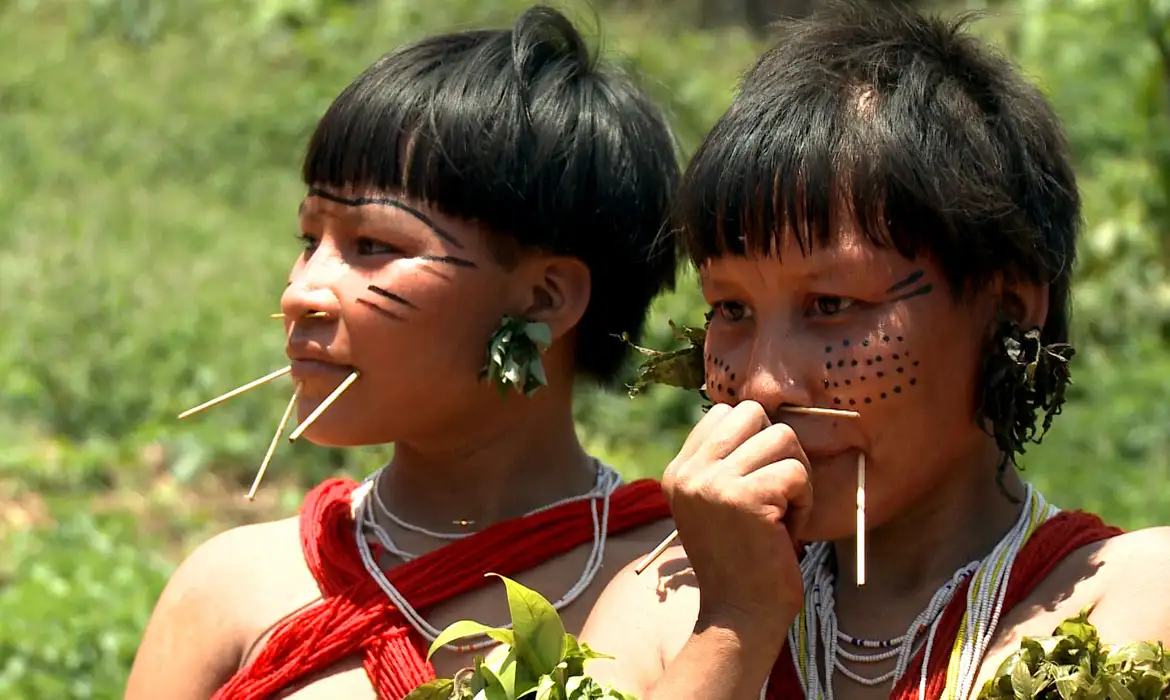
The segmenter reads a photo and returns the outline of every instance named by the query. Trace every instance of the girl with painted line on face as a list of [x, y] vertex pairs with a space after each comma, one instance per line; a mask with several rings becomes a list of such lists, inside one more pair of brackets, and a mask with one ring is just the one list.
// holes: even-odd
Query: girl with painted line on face
[[[1161, 528], [1123, 534], [1090, 514], [1053, 508], [1012, 469], [1015, 427], [1039, 426], [1063, 370], [1060, 359], [1038, 365], [1035, 390], [1005, 352], [1035, 328], [1042, 344], [1059, 353], [1069, 334], [1069, 280], [1081, 216], [1077, 187], [1059, 123], [1040, 93], [957, 22], [921, 16], [908, 8], [857, 1], [836, 4], [794, 26], [747, 74], [737, 98], [697, 151], [679, 189], [679, 228], [701, 273], [702, 290], [713, 311], [706, 337], [706, 388], [715, 404], [693, 431], [663, 479], [682, 542], [639, 576], [632, 566], [612, 580], [586, 625], [582, 640], [616, 658], [590, 666], [595, 677], [650, 699], [968, 700], [1026, 636], [1044, 636], [1088, 606], [1106, 644], [1170, 639], [1170, 607], [1164, 595], [1170, 530]], [[859, 453], [866, 455], [867, 581], [857, 587], [854, 568], [856, 466]], [[846, 420], [780, 413], [783, 405], [852, 409], [860, 417]]]
[[[129, 699], [400, 698], [423, 682], [466, 666], [487, 641], [441, 651], [429, 665], [425, 653], [436, 632], [459, 618], [506, 623], [507, 607], [491, 572], [509, 575], [560, 603], [567, 628], [577, 632], [611, 572], [652, 546], [673, 528], [659, 484], [651, 479], [626, 485], [579, 444], [572, 415], [573, 384], [580, 379], [612, 384], [626, 356], [621, 334], [639, 335], [651, 299], [674, 282], [675, 253], [656, 246], [679, 171], [674, 141], [661, 114], [631, 80], [599, 67], [570, 21], [550, 8], [527, 10], [510, 29], [466, 31], [428, 38], [383, 57], [342, 92], [321, 120], [308, 146], [303, 175], [308, 190], [298, 212], [305, 245], [281, 300], [302, 421], [356, 369], [360, 376], [304, 433], [315, 444], [338, 446], [395, 443], [395, 458], [363, 484], [332, 478], [307, 494], [299, 518], [238, 528], [202, 544], [181, 566], [160, 599], [134, 664]], [[547, 325], [553, 342], [540, 358], [548, 383], [531, 395], [507, 394], [480, 377], [489, 341], [506, 316]]]

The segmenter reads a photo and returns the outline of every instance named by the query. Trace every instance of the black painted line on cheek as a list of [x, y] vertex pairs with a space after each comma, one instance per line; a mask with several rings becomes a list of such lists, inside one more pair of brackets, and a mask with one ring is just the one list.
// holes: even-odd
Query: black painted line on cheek
[[907, 293], [889, 299], [888, 302], [894, 302], [903, 301], [915, 297], [930, 294], [933, 288], [932, 284], [928, 283]]
[[886, 294], [891, 294], [907, 287], [913, 284], [923, 277], [924, 273], [924, 270], [920, 269], [913, 272], [908, 276], [897, 282], [886, 290]]
[[360, 303], [390, 319], [396, 321], [404, 322], [407, 320], [404, 317], [394, 312], [384, 308], [379, 305], [364, 299], [357, 299], [358, 303]]
[[370, 285], [366, 288], [370, 291], [383, 297], [412, 309], [418, 309], [415, 305], [405, 298], [374, 285]]

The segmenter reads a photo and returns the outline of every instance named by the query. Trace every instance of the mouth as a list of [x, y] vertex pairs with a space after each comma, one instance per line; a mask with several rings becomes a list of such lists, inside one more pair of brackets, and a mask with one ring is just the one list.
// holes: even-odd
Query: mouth
[[293, 377], [299, 380], [313, 377], [347, 375], [356, 370], [353, 366], [341, 362], [330, 353], [315, 343], [290, 343], [287, 349], [287, 354], [291, 362], [291, 373]]
[[291, 362], [291, 375], [298, 379], [304, 379], [323, 376], [347, 375], [355, 371], [352, 366], [316, 359], [299, 359], [293, 358]]

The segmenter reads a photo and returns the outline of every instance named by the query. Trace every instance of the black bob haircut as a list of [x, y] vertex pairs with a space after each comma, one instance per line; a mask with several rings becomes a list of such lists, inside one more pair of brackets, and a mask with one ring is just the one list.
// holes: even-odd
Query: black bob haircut
[[578, 374], [610, 385], [622, 369], [628, 348], [617, 336], [639, 338], [652, 298], [674, 284], [678, 255], [661, 237], [679, 175], [678, 148], [663, 114], [633, 80], [615, 70], [603, 69], [569, 19], [551, 8], [537, 6], [522, 13], [510, 29], [461, 31], [427, 38], [388, 53], [353, 81], [334, 101], [312, 135], [302, 168], [307, 186], [369, 189], [408, 196], [453, 217], [482, 224], [493, 234], [527, 249], [577, 257], [592, 270], [592, 297], [577, 331], [575, 358]]
[[853, 225], [871, 242], [911, 258], [925, 256], [939, 264], [956, 298], [1002, 276], [1007, 280], [1050, 285], [1048, 318], [1041, 335], [1044, 343], [1066, 342], [1069, 331], [1070, 276], [1081, 222], [1080, 201], [1069, 152], [1060, 124], [1044, 97], [1005, 60], [965, 30], [971, 15], [949, 20], [923, 15], [903, 5], [850, 0], [831, 3], [810, 17], [788, 24], [781, 39], [747, 72], [738, 95], [699, 148], [682, 180], [676, 215], [683, 242], [696, 265], [721, 255], [778, 255], [786, 236], [795, 236], [802, 252], [831, 243], [842, 226]]

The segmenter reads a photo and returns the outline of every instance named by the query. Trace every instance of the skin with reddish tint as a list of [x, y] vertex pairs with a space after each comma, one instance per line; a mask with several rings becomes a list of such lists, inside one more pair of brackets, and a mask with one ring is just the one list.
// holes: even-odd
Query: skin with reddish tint
[[[951, 293], [930, 259], [909, 260], [845, 230], [836, 242], [804, 254], [790, 242], [776, 256], [713, 258], [700, 267], [702, 291], [713, 312], [705, 346], [707, 392], [714, 404], [713, 428], [696, 427], [676, 462], [720, 438], [694, 436], [735, 420], [741, 408], [761, 407], [772, 423], [790, 425], [792, 438], [763, 439], [765, 431], [732, 439], [721, 451], [754, 452], [761, 462], [783, 459], [721, 487], [696, 472], [698, 490], [749, 489], [757, 476], [778, 492], [769, 503], [787, 501], [790, 511], [742, 512], [714, 493], [700, 524], [690, 525], [686, 547], [671, 547], [641, 576], [630, 567], [614, 579], [588, 620], [581, 638], [616, 658], [592, 663], [591, 674], [646, 698], [754, 698], [785, 642], [784, 634], [803, 598], [791, 540], [834, 542], [840, 582], [856, 580], [854, 549], [858, 454], [866, 453], [867, 584], [837, 586], [836, 611], [842, 629], [869, 639], [887, 639], [901, 634], [958, 565], [988, 553], [1019, 514], [992, 479], [999, 456], [993, 440], [972, 420], [983, 351], [998, 308], [1013, 308], [1025, 326], [1042, 326], [1047, 309], [1046, 287], [994, 284], [960, 299]], [[1093, 618], [1104, 636], [1116, 640], [1161, 638], [1170, 623], [1165, 614], [1145, 616], [1114, 591], [1152, 591], [1150, 575], [1135, 576], [1136, 552], [1163, 547], [1169, 531], [1163, 528], [1117, 537], [1069, 555], [1027, 599], [1002, 620], [975, 684], [978, 689], [1024, 636], [1042, 636], [1087, 605], [1097, 605]], [[844, 700], [884, 700], [890, 688], [838, 683], [834, 694]], [[855, 419], [785, 413], [782, 406], [839, 408], [858, 412]], [[690, 566], [701, 553], [707, 564], [721, 557], [721, 581], [702, 580]], [[727, 591], [733, 581], [740, 601], [774, 601], [751, 607], [728, 607], [712, 596]], [[1004, 488], [1018, 496], [1024, 487], [1013, 469], [1005, 475]], [[736, 469], [737, 461], [721, 467], [718, 460], [695, 469]], [[676, 501], [673, 512], [682, 531], [686, 514]], [[798, 465], [802, 450], [809, 467]]]
[[[440, 532], [482, 528], [593, 488], [597, 466], [578, 441], [572, 415], [574, 329], [589, 303], [591, 272], [578, 258], [517, 251], [474, 225], [447, 217], [422, 203], [373, 192], [339, 192], [311, 187], [298, 212], [304, 250], [295, 258], [281, 302], [293, 380], [302, 386], [296, 416], [303, 421], [356, 369], [360, 376], [306, 431], [302, 439], [319, 445], [352, 446], [395, 443], [394, 461], [380, 484], [383, 503], [404, 520]], [[128, 698], [206, 698], [259, 653], [277, 621], [321, 599], [321, 592], [305, 564], [295, 518], [232, 529], [207, 542], [187, 559], [156, 610], [132, 674]], [[479, 378], [488, 342], [505, 314], [548, 324], [554, 343], [541, 357], [549, 383], [527, 399], [513, 393], [502, 399], [497, 389]], [[292, 699], [373, 698], [373, 690], [359, 659], [353, 657], [299, 683], [281, 696]], [[462, 618], [503, 624], [509, 617], [505, 598], [488, 586], [427, 610], [427, 621], [441, 629]], [[522, 583], [555, 599], [578, 582], [591, 549], [586, 545], [515, 576]], [[664, 521], [607, 538], [604, 567], [614, 572], [668, 534], [672, 524]], [[561, 613], [567, 628], [578, 632], [603, 586], [594, 584]], [[446, 543], [385, 522], [398, 545], [423, 555]], [[472, 655], [441, 650], [432, 660], [439, 674], [449, 677], [472, 662]], [[389, 555], [381, 563], [388, 570], [402, 563]], [[302, 318], [314, 310], [328, 313], [327, 318]]]
[[[996, 454], [987, 448], [987, 436], [971, 421], [980, 359], [995, 306], [988, 294], [957, 302], [942, 283], [936, 266], [928, 260], [909, 261], [893, 251], [879, 249], [847, 234], [836, 248], [804, 256], [792, 245], [779, 258], [718, 258], [701, 268], [702, 293], [714, 310], [706, 342], [707, 391], [713, 401], [733, 405], [744, 399], [758, 401], [778, 419], [798, 425], [802, 445], [812, 464], [811, 476], [817, 501], [804, 538], [828, 542], [850, 536], [854, 527], [853, 508], [858, 450], [867, 455], [867, 514], [872, 526], [879, 526], [961, 471], [938, 466]], [[773, 410], [784, 404], [854, 410], [862, 416], [855, 420], [785, 416]]]
[[[303, 384], [298, 413], [303, 420], [353, 369], [358, 368], [361, 377], [305, 434], [316, 444], [343, 446], [396, 442], [425, 449], [451, 444], [450, 434], [434, 435], [435, 423], [445, 426], [464, 418], [469, 430], [492, 431], [492, 416], [501, 417], [499, 393], [476, 375], [485, 361], [485, 346], [503, 315], [529, 312], [541, 272], [569, 280], [561, 285], [568, 295], [588, 289], [588, 271], [576, 261], [525, 257], [513, 270], [501, 265], [488, 246], [489, 238], [474, 226], [451, 219], [422, 205], [374, 194], [362, 198], [314, 189], [302, 204], [299, 220], [306, 251], [295, 261], [282, 300], [294, 380]], [[555, 319], [561, 335], [575, 324], [584, 305], [572, 298], [568, 317]], [[556, 366], [566, 349], [562, 342], [545, 362]], [[313, 310], [328, 312], [329, 318], [293, 320]]]

